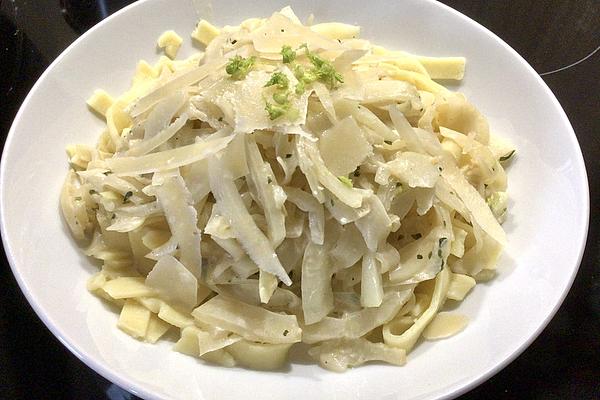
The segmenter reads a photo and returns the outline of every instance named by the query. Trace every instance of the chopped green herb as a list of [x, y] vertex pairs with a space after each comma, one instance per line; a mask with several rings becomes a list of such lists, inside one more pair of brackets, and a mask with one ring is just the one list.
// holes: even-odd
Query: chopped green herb
[[350, 188], [354, 187], [353, 186], [353, 184], [352, 180], [345, 176], [338, 176], [338, 179], [346, 186]]
[[396, 182], [395, 187], [396, 185], [396, 188], [400, 187], [404, 187], [403, 186], [401, 182]]
[[283, 60], [283, 63], [286, 64], [290, 63], [294, 61], [296, 57], [296, 52], [288, 45], [283, 45], [281, 51], [282, 56]]
[[417, 240], [421, 238], [422, 236], [422, 234], [420, 233], [415, 233], [417, 234], [413, 234], [411, 235], [414, 240]]
[[283, 93], [277, 92], [273, 94], [273, 98], [276, 103], [277, 104], [273, 104], [268, 101], [266, 101], [265, 109], [269, 115], [270, 119], [273, 120], [285, 116], [290, 120], [294, 120], [298, 118], [299, 112], [296, 108], [292, 107], [288, 99], [288, 93]]
[[231, 41], [231, 44], [234, 45], [237, 43], [237, 40], [235, 39]]
[[296, 76], [299, 80], [303, 79], [305, 83], [309, 83], [317, 79], [328, 85], [330, 88], [334, 88], [339, 83], [343, 83], [344, 81], [343, 76], [335, 70], [335, 67], [330, 62], [325, 60], [313, 52], [309, 51], [307, 44], [304, 44], [299, 47], [305, 49], [305, 54], [313, 66], [309, 71], [304, 71], [304, 69], [299, 66], [301, 68], [296, 68]]
[[133, 192], [131, 191], [127, 191], [129, 192], [126, 192], [123, 199], [123, 203], [125, 203], [129, 202], [129, 198], [133, 195]]
[[360, 166], [357, 166], [357, 167], [353, 173], [353, 176], [357, 177], [360, 176]]
[[270, 120], [274, 120], [281, 117], [286, 114], [287, 110], [285, 107], [267, 102], [266, 103], [265, 109], [269, 115]]
[[333, 65], [329, 62], [321, 58], [315, 54], [309, 53], [308, 57], [315, 68], [313, 72], [317, 77], [321, 81], [329, 85], [330, 88], [334, 88], [336, 84], [344, 82], [342, 75], [336, 71]]
[[252, 68], [255, 62], [256, 58], [253, 56], [248, 58], [244, 58], [238, 55], [236, 55], [230, 59], [226, 66], [226, 71], [233, 79], [237, 80], [241, 80], [245, 78], [248, 73]]
[[113, 213], [111, 219], [115, 220], [114, 219], [116, 218], [116, 214]]
[[272, 183], [272, 179], [269, 177], [267, 177], [267, 183], [270, 184]]
[[331, 63], [327, 62], [316, 72], [319, 79], [325, 83], [331, 88], [333, 88], [339, 83], [344, 83], [343, 76], [335, 70], [335, 69]]
[[438, 257], [440, 257], [441, 259], [442, 255], [442, 250], [440, 247], [437, 252]]
[[289, 80], [287, 76], [283, 73], [278, 71], [278, 72], [273, 73], [271, 77], [267, 83], [263, 86], [267, 87], [275, 85], [280, 89], [288, 89], [289, 85]]
[[289, 330], [285, 329], [283, 332], [283, 336], [287, 336], [289, 334]]
[[89, 193], [90, 195], [97, 194], [97, 191], [96, 191], [92, 189], [88, 191], [90, 192]]
[[285, 156], [286, 160], [287, 159], [292, 157], [292, 154], [291, 153], [287, 153]]
[[438, 167], [438, 171], [441, 172], [443, 171], [443, 167], [439, 166]]
[[428, 259], [431, 259], [432, 255], [432, 254], [431, 250], [428, 254]]
[[219, 117], [218, 120], [220, 122], [224, 121], [223, 120], [223, 117]]
[[441, 247], [442, 247], [445, 241], [447, 241], [447, 238], [445, 237], [441, 237], [443, 238], [440, 238], [438, 242], [440, 248]]
[[306, 72], [303, 66], [299, 64], [298, 64], [294, 66], [293, 72], [295, 77], [299, 80], [303, 80], [304, 77], [305, 79], [305, 74]]
[[296, 65], [294, 68], [294, 76], [297, 78], [298, 82], [295, 88], [296, 95], [301, 95], [306, 90], [306, 85], [311, 83], [318, 79], [316, 75], [310, 71], [305, 70], [305, 68], [301, 65]]
[[283, 72], [274, 72], [270, 79], [265, 85], [265, 87], [276, 86], [277, 90], [272, 96], [275, 104], [266, 101], [265, 109], [269, 115], [270, 119], [273, 120], [281, 117], [285, 115], [291, 120], [296, 119], [299, 113], [297, 109], [291, 107], [289, 96], [290, 92], [286, 91], [289, 87], [289, 79]]
[[297, 95], [301, 95], [305, 91], [306, 87], [306, 85], [304, 81], [303, 80], [299, 80], [295, 88], [295, 92]]
[[330, 199], [330, 203], [333, 208], [334, 205], [334, 200], [332, 199]]
[[384, 143], [388, 145], [391, 145], [392, 143], [392, 141], [388, 140], [384, 140]]
[[417, 254], [416, 258], [419, 259], [423, 259], [423, 256], [421, 254]]
[[273, 94], [273, 98], [277, 104], [278, 103], [280, 105], [284, 105], [288, 103], [289, 102], [288, 98], [288, 94], [287, 92], [283, 93], [277, 92]]
[[108, 176], [109, 174], [113, 174], [112, 173], [111, 171], [107, 171], [102, 173], [106, 176]]
[[516, 151], [514, 150], [512, 150], [512, 151], [505, 155], [499, 158], [499, 161], [502, 162], [507, 161], [513, 157]]

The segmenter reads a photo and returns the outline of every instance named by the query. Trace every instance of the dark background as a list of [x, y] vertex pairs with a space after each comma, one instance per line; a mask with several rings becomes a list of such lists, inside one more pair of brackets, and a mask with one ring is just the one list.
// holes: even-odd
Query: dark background
[[[541, 74], [564, 108], [575, 130], [584, 155], [590, 186], [591, 210], [590, 229], [583, 261], [572, 288], [560, 310], [537, 340], [515, 361], [487, 382], [465, 395], [460, 399], [600, 399], [600, 209], [598, 201], [600, 188], [600, 51], [588, 56], [600, 46], [600, 0], [558, 1], [530, 0], [500, 1], [461, 1], [445, 0], [444, 2], [490, 29], [515, 49]], [[1, 253], [0, 284], [0, 399], [127, 399], [133, 397], [105, 380], [82, 363], [55, 339], [33, 312], [18, 287], [2, 251]], [[16, 112], [27, 93], [42, 72], [67, 46], [90, 27], [111, 13], [132, 2], [127, 0], [0, 0], [0, 132], [3, 142]], [[589, 57], [579, 64], [557, 72], [545, 74], [583, 59]]]

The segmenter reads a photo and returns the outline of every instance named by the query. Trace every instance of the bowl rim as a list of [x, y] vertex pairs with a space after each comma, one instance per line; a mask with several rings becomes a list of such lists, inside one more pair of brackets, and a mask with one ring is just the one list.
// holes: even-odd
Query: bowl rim
[[[524, 58], [501, 38], [476, 21], [447, 5], [435, 0], [420, 0], [434, 5], [452, 14], [465, 24], [471, 24], [482, 34], [492, 38], [511, 54], [514, 59], [523, 65], [534, 78], [559, 112], [560, 118], [566, 122], [568, 138], [574, 146], [576, 159], [572, 160], [581, 175], [579, 184], [584, 190], [584, 196], [581, 200], [583, 206], [580, 211], [580, 217], [585, 223], [579, 227], [577, 238], [580, 242], [580, 247], [575, 260], [576, 264], [567, 280], [567, 284], [550, 311], [537, 328], [504, 359], [465, 381], [459, 381], [449, 386], [439, 395], [438, 399], [453, 399], [475, 388], [502, 370], [524, 352], [541, 333], [556, 314], [569, 292], [580, 267], [587, 241], [589, 226], [590, 206], [589, 183], [582, 152], [576, 135], [568, 117], [554, 94], [542, 78]], [[7, 233], [4, 218], [6, 205], [5, 194], [8, 190], [5, 181], [7, 167], [6, 163], [0, 162], [0, 231], [5, 254], [19, 287], [36, 314], [52, 334], [77, 358], [104, 378], [135, 395], [146, 399], [163, 398], [129, 377], [115, 373], [107, 363], [92, 356], [82, 349], [50, 318], [43, 305], [37, 299], [20, 273], [14, 258], [10, 239]], [[30, 90], [20, 106], [6, 137], [2, 153], [3, 161], [10, 150], [17, 131], [17, 126], [28, 104], [40, 85], [69, 52], [119, 15], [126, 13], [137, 7], [146, 7], [156, 0], [140, 0], [128, 5], [112, 14], [95, 25], [79, 37], [64, 50], [60, 54], [46, 69], [40, 76]]]

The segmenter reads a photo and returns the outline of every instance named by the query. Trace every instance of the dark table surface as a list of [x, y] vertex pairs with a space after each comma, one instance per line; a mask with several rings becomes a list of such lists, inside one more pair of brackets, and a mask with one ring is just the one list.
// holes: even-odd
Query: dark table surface
[[[600, 26], [600, 0], [561, 0], [465, 1], [445, 0], [444, 2], [487, 27], [519, 52], [541, 75], [563, 106], [575, 130], [584, 155], [590, 186], [591, 210], [589, 235], [582, 264], [572, 288], [563, 305], [545, 330], [525, 352], [506, 368], [488, 381], [460, 399], [600, 399], [600, 201]], [[19, 289], [2, 251], [2, 267], [0, 271], [0, 399], [128, 399], [133, 397], [95, 373], [75, 357], [55, 339], [33, 312]], [[132, 1], [126, 0], [0, 0], [0, 134], [5, 137], [16, 112], [27, 93], [44, 69], [73, 41], [95, 23]]]

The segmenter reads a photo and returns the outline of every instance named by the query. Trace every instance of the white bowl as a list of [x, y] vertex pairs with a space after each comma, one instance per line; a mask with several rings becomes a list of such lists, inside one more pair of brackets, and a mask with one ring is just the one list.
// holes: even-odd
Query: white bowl
[[[227, 0], [215, 1], [210, 8], [205, 1], [146, 0], [123, 9], [90, 30], [60, 55], [34, 86], [17, 115], [6, 142], [1, 167], [1, 218], [4, 247], [19, 285], [41, 319], [66, 347], [101, 375], [140, 396], [150, 398], [245, 399], [334, 399], [410, 399], [449, 398], [460, 394], [489, 378], [521, 353], [543, 329], [558, 308], [569, 289], [580, 262], [586, 238], [589, 210], [588, 186], [582, 156], [571, 125], [553, 94], [530, 66], [515, 51], [485, 28], [442, 4], [424, 0], [386, 1], [288, 1], [302, 18], [313, 12], [318, 21], [336, 20], [362, 25], [364, 37], [387, 46], [425, 55], [462, 55], [468, 59], [466, 78], [459, 87], [490, 119], [492, 130], [515, 141], [519, 152], [509, 171], [510, 216], [505, 225], [510, 242], [499, 264], [499, 277], [488, 284], [479, 285], [459, 308], [473, 320], [463, 333], [443, 341], [420, 343], [404, 367], [370, 365], [339, 374], [328, 372], [310, 363], [294, 363], [287, 372], [272, 373], [214, 367], [170, 350], [172, 342], [151, 345], [138, 342], [116, 329], [117, 314], [87, 292], [84, 283], [95, 268], [83, 257], [69, 235], [59, 215], [58, 194], [68, 166], [64, 148], [69, 143], [95, 143], [103, 125], [86, 109], [85, 100], [97, 87], [117, 95], [127, 87], [138, 59], [157, 60], [155, 40], [163, 30], [174, 29], [186, 38], [200, 16], [221, 24], [233, 24], [251, 16], [266, 16], [285, 5], [275, 0], [258, 2]], [[190, 40], [185, 40], [183, 55], [192, 51]]]

